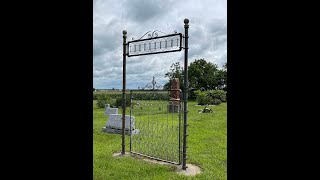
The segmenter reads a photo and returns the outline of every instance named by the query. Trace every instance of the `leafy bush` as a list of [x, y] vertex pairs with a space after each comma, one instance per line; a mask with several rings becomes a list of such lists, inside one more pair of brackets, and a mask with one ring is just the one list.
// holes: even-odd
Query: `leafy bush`
[[104, 108], [105, 106], [105, 104], [110, 104], [111, 102], [111, 98], [105, 94], [99, 94], [99, 96], [97, 96], [97, 107], [100, 108]]
[[194, 89], [190, 89], [188, 92], [188, 100], [196, 100], [197, 95], [195, 90]]
[[119, 97], [121, 98], [122, 97], [122, 93], [110, 93], [98, 92], [94, 92], [93, 95], [93, 100], [98, 100], [99, 96], [101, 96], [106, 97], [106, 96], [110, 98], [111, 99], [115, 99]]
[[196, 101], [197, 99], [198, 105], [204, 105], [211, 104], [212, 99], [208, 94], [206, 91], [202, 91], [198, 90], [199, 91], [195, 91], [195, 93], [197, 96]]
[[[111, 105], [114, 107], [122, 107], [122, 98], [116, 98], [116, 99]], [[130, 102], [130, 98], [126, 98], [126, 107], [129, 107], [131, 105]]]
[[135, 100], [169, 100], [169, 93], [165, 91], [163, 92], [153, 92], [137, 93], [133, 93], [133, 95], [132, 95]]
[[226, 92], [222, 90], [212, 90], [206, 91], [196, 90], [195, 93], [197, 98], [196, 99], [198, 103], [198, 105], [204, 105], [209, 104], [218, 105], [222, 103], [220, 102], [226, 102]]
[[210, 102], [212, 103], [210, 104], [217, 105], [221, 104], [221, 100], [219, 99], [214, 99]]
[[[135, 100], [168, 100], [169, 98], [169, 92], [165, 91], [161, 91], [163, 92], [133, 92], [133, 94], [132, 94]], [[110, 98], [115, 100], [119, 98], [121, 99], [122, 97], [122, 93], [93, 93], [93, 100], [97, 100], [99, 97], [100, 96], [109, 96]], [[127, 99], [130, 98], [130, 92], [126, 92], [126, 95]]]
[[93, 100], [97, 100], [98, 98], [98, 94], [93, 93]]
[[212, 99], [218, 99], [222, 102], [226, 102], [226, 92], [222, 90], [211, 90], [207, 92], [210, 94], [208, 95], [212, 97]]
[[[99, 92], [94, 92], [93, 95], [93, 100], [97, 100], [97, 106], [100, 108], [104, 108], [105, 106], [105, 104], [110, 104], [112, 108], [113, 107], [121, 107], [122, 105], [122, 93], [117, 93]], [[142, 91], [140, 92], [133, 92], [132, 94], [132, 98], [133, 96], [134, 100], [169, 100], [169, 92], [167, 91], [163, 91], [157, 92], [158, 91], [153, 92], [149, 91], [144, 92]], [[126, 92], [126, 107], [129, 107], [130, 105], [130, 92]]]

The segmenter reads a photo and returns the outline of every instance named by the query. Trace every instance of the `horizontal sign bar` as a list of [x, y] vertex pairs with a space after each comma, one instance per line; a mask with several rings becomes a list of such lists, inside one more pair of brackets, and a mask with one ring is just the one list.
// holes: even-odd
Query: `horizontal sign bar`
[[180, 33], [176, 33], [178, 34], [173, 34], [162, 36], [155, 37], [146, 39], [140, 40], [129, 41], [127, 44], [127, 53], [126, 53], [128, 57], [135, 56], [146, 55], [162, 53], [166, 53], [170, 52], [181, 51], [182, 49], [182, 34]]

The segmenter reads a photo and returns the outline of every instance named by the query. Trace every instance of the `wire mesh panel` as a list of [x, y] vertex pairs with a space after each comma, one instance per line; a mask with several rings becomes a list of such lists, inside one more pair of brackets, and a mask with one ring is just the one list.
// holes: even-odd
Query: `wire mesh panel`
[[181, 128], [182, 108], [180, 99], [172, 99], [170, 91], [142, 90], [144, 91], [130, 91], [130, 97], [131, 101], [130, 110], [131, 121], [134, 121], [135, 128], [135, 133], [130, 133], [130, 152], [136, 154], [163, 161], [175, 164], [181, 164], [181, 159], [182, 133]]

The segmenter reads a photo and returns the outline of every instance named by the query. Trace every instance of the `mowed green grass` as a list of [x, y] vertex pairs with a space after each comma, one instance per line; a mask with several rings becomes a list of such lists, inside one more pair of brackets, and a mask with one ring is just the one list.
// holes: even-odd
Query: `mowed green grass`
[[[93, 121], [93, 141], [94, 145], [93, 150], [93, 167], [94, 179], [98, 180], [119, 179], [184, 179], [227, 179], [227, 104], [223, 103], [217, 106], [210, 106], [214, 111], [213, 113], [203, 114], [204, 113], [199, 114], [198, 110], [204, 107], [195, 106], [197, 102], [188, 102], [188, 125], [188, 135], [187, 163], [195, 164], [201, 168], [202, 172], [195, 176], [191, 177], [175, 174], [175, 165], [163, 165], [147, 162], [136, 157], [125, 156], [123, 157], [112, 157], [113, 153], [121, 151], [121, 135], [117, 134], [109, 134], [101, 132], [102, 127], [104, 127], [107, 121], [108, 117], [104, 115], [104, 109], [97, 108], [94, 100], [93, 113], [94, 114]], [[129, 152], [129, 136], [126, 136], [126, 151]], [[121, 109], [119, 109], [119, 114], [121, 114]], [[129, 110], [125, 113], [129, 114]]]

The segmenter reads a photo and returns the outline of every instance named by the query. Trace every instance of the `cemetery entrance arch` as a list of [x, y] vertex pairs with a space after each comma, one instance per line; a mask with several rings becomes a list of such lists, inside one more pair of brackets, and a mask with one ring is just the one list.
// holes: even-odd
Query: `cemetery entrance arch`
[[[139, 97], [138, 92], [131, 91], [130, 96], [131, 101], [130, 110], [130, 120], [136, 115], [136, 118], [144, 118], [148, 120], [140, 120], [136, 119], [136, 129], [140, 130], [130, 134], [130, 153], [137, 154], [151, 158], [176, 164], [182, 164], [182, 169], [186, 169], [187, 141], [187, 110], [188, 74], [188, 36], [189, 20], [185, 18], [184, 22], [185, 34], [177, 33], [158, 36], [157, 31], [148, 32], [139, 39], [126, 42], [127, 35], [127, 31], [123, 30], [123, 66], [122, 113], [122, 154], [125, 154], [125, 128], [126, 106], [126, 57], [149, 55], [164, 53], [178, 52], [184, 49], [184, 89], [182, 97], [175, 97], [180, 101], [173, 103], [174, 99], [170, 91], [181, 92], [181, 90], [173, 89], [169, 91], [170, 93], [162, 92], [165, 97], [160, 100], [154, 98], [161, 95], [160, 91], [150, 91], [150, 97]], [[181, 133], [182, 135], [182, 152], [180, 147]], [[172, 115], [172, 122], [169, 121], [169, 115]], [[180, 121], [182, 113], [183, 111], [183, 122]], [[155, 118], [162, 115], [165, 118]], [[148, 34], [148, 38], [142, 38]], [[179, 118], [175, 121], [174, 116]], [[153, 120], [153, 124], [149, 122]], [[168, 126], [171, 122], [171, 127]], [[179, 127], [183, 124], [182, 128]]]

